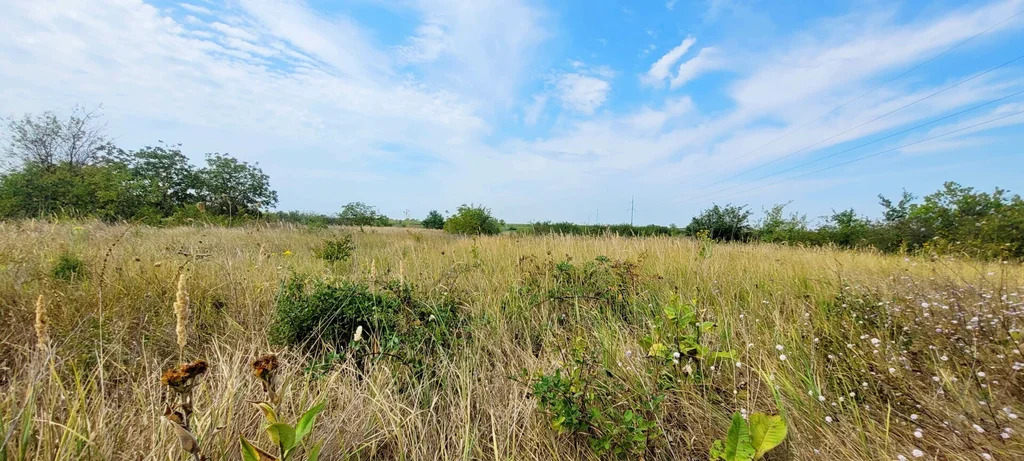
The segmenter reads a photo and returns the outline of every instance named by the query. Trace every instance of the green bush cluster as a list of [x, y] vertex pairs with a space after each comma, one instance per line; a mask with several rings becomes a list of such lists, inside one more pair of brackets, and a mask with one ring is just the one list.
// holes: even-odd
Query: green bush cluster
[[422, 368], [425, 358], [434, 352], [454, 347], [468, 332], [468, 320], [453, 299], [449, 298], [427, 301], [416, 296], [411, 285], [391, 281], [378, 291], [371, 290], [367, 285], [348, 281], [332, 282], [326, 280], [295, 275], [284, 283], [278, 296], [274, 321], [270, 327], [269, 336], [272, 343], [296, 346], [317, 352], [327, 349], [342, 350], [352, 346], [356, 330], [360, 328], [363, 341], [377, 341], [384, 352], [393, 354], [415, 368]]
[[455, 214], [447, 219], [443, 226], [444, 231], [452, 234], [475, 235], [494, 235], [500, 233], [503, 223], [492, 216], [490, 209], [482, 206], [465, 204], [460, 206]]
[[52, 268], [51, 273], [54, 279], [65, 281], [70, 281], [81, 280], [87, 276], [87, 269], [84, 261], [79, 256], [66, 252], [60, 255], [55, 262]]
[[345, 261], [349, 259], [355, 249], [355, 246], [351, 235], [346, 234], [340, 239], [325, 241], [323, 245], [318, 249], [314, 251], [318, 257], [329, 262], [336, 262]]

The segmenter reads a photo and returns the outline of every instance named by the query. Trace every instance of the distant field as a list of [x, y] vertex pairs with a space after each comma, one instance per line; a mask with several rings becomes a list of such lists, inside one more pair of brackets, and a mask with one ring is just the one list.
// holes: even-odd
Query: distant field
[[[248, 364], [269, 351], [280, 355], [278, 414], [290, 423], [316, 402], [327, 402], [308, 439], [324, 443], [320, 459], [482, 459], [531, 460], [615, 458], [657, 460], [705, 459], [715, 439], [725, 439], [733, 412], [782, 414], [789, 434], [765, 459], [849, 460], [932, 459], [1024, 459], [1024, 385], [1021, 330], [1024, 310], [1024, 269], [1016, 264], [751, 244], [713, 244], [680, 237], [638, 238], [505, 235], [473, 238], [408, 228], [157, 228], [27, 221], [0, 223], [0, 436], [5, 438], [6, 459], [186, 459], [171, 422], [162, 420], [168, 393], [160, 374], [182, 361], [206, 359], [210, 369], [196, 380], [191, 430], [208, 459], [239, 459], [239, 434], [269, 448], [262, 418], [249, 402], [264, 395]], [[306, 298], [301, 293], [334, 293], [348, 281], [366, 285], [368, 303], [314, 322], [324, 341], [338, 336], [343, 342], [282, 345], [279, 309], [291, 309], [287, 332], [301, 331], [297, 318], [308, 305], [345, 304], [363, 293]], [[324, 261], [324, 243], [352, 235], [351, 256]], [[40, 294], [47, 319], [43, 344], [37, 345], [37, 303]], [[189, 298], [187, 324], [176, 326], [175, 299]], [[366, 334], [356, 342], [352, 325]], [[179, 272], [184, 292], [176, 293]]]

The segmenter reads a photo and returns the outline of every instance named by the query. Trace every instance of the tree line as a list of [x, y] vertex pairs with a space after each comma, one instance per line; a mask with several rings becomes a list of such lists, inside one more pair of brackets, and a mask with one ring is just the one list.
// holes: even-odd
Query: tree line
[[941, 253], [960, 253], [975, 257], [1024, 259], [1024, 199], [997, 187], [992, 193], [983, 192], [949, 181], [941, 189], [920, 199], [905, 190], [897, 201], [878, 195], [883, 212], [881, 219], [873, 219], [860, 215], [853, 209], [835, 211], [814, 226], [805, 214], [785, 213], [786, 204], [776, 205], [766, 211], [763, 219], [757, 222], [751, 220], [753, 213], [747, 206], [731, 204], [713, 206], [696, 215], [686, 227], [612, 225], [600, 226], [545, 222], [535, 223], [528, 231], [539, 233], [556, 233], [586, 235], [612, 234], [641, 236], [662, 235], [702, 236], [716, 241], [765, 242], [802, 245], [830, 245], [846, 248], [869, 248], [892, 253], [926, 251]]
[[222, 153], [207, 153], [204, 166], [193, 166], [177, 145], [158, 144], [135, 150], [118, 148], [105, 134], [98, 113], [75, 107], [65, 119], [49, 112], [6, 121], [7, 138], [3, 148], [4, 171], [0, 176], [0, 218], [21, 218], [60, 216], [139, 221], [151, 224], [185, 222], [195, 219], [224, 222], [257, 216], [277, 203], [277, 194], [270, 186], [269, 176], [257, 166]]
[[299, 223], [314, 226], [338, 225], [361, 226], [419, 226], [459, 234], [493, 235], [508, 230], [546, 234], [653, 236], [689, 235], [720, 241], [756, 241], [802, 245], [831, 245], [847, 248], [872, 248], [886, 252], [958, 252], [981, 257], [1024, 258], [1024, 199], [999, 188], [988, 194], [953, 182], [920, 200], [906, 191], [895, 201], [880, 195], [881, 219], [870, 219], [850, 209], [834, 212], [814, 225], [805, 215], [785, 213], [786, 204], [775, 205], [757, 222], [751, 221], [752, 212], [746, 205], [714, 205], [695, 216], [687, 226], [580, 225], [568, 222], [537, 222], [519, 229], [510, 228], [482, 205], [464, 204], [448, 217], [433, 209], [423, 220], [394, 220], [364, 202], [349, 202], [335, 215], [290, 211], [269, 211], [279, 201], [268, 176], [258, 166], [221, 153], [207, 153], [204, 166], [192, 165], [178, 145], [158, 144], [129, 151], [118, 147], [106, 136], [99, 113], [76, 107], [64, 119], [51, 112], [6, 120], [6, 138], [0, 155], [0, 219], [63, 216], [135, 221], [154, 225], [185, 224], [198, 221], [215, 224], [234, 224], [255, 219]]

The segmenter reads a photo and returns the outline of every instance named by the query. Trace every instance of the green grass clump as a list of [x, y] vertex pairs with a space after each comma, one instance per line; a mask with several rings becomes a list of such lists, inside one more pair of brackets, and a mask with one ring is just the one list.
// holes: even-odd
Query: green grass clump
[[84, 261], [76, 255], [66, 252], [60, 255], [52, 267], [51, 274], [54, 279], [69, 282], [84, 279], [87, 275], [87, 269]]

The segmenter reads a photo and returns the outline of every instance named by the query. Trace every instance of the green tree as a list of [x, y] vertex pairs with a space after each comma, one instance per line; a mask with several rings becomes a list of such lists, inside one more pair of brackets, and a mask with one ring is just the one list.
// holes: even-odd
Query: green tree
[[76, 166], [68, 164], [45, 166], [30, 162], [19, 169], [0, 176], [0, 216], [13, 218], [59, 216], [92, 216], [107, 220], [123, 219], [136, 215], [142, 207], [143, 202], [138, 184], [132, 180], [131, 174], [122, 167], [114, 165], [94, 165]]
[[180, 149], [180, 144], [167, 146], [161, 144], [155, 147], [150, 146], [134, 151], [125, 151], [121, 149], [113, 149], [103, 158], [106, 163], [123, 165], [139, 183], [147, 206], [151, 212], [163, 217], [169, 216], [182, 207], [193, 204], [197, 201], [201, 186], [199, 175]]
[[445, 221], [443, 228], [446, 232], [455, 234], [478, 235], [494, 235], [500, 233], [500, 228], [499, 221], [492, 216], [488, 208], [482, 206], [462, 204], [458, 209], [456, 213]]
[[198, 171], [199, 198], [203, 200], [212, 212], [232, 217], [241, 216], [255, 216], [276, 204], [278, 200], [277, 194], [270, 186], [269, 177], [257, 165], [238, 160], [228, 155], [213, 152], [206, 157], [207, 166]]
[[428, 214], [426, 218], [422, 222], [422, 227], [429, 229], [443, 229], [445, 220], [443, 216], [436, 210], [431, 210]]
[[686, 229], [688, 234], [693, 235], [700, 231], [705, 230], [709, 232], [711, 238], [717, 240], [746, 240], [751, 236], [751, 229], [747, 221], [752, 213], [743, 206], [728, 204], [724, 206], [715, 205], [711, 208], [704, 211], [693, 219]]
[[376, 208], [363, 202], [356, 202], [351, 202], [343, 206], [342, 210], [339, 214], [339, 220], [342, 225], [357, 226], [387, 226], [390, 220], [384, 215], [378, 212]]

